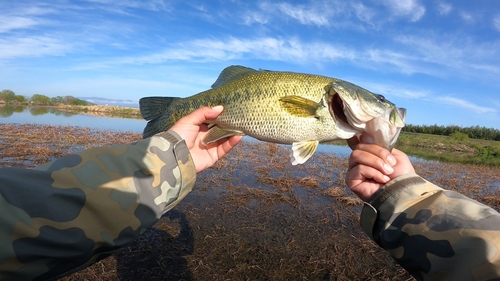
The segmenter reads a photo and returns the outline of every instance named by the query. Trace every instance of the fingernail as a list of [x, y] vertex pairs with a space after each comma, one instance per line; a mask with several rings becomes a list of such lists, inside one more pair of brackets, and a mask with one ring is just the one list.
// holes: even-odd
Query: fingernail
[[384, 163], [383, 167], [384, 167], [385, 170], [389, 173], [393, 173], [394, 171], [394, 169], [390, 166], [389, 165]]
[[387, 158], [387, 162], [391, 165], [393, 166], [396, 165], [397, 162], [394, 156], [393, 155], [389, 155]]
[[389, 177], [385, 175], [384, 174], [383, 179], [387, 182], [391, 180], [390, 177]]
[[223, 110], [223, 106], [222, 105], [219, 105], [212, 107], [212, 109], [218, 111], [222, 111]]

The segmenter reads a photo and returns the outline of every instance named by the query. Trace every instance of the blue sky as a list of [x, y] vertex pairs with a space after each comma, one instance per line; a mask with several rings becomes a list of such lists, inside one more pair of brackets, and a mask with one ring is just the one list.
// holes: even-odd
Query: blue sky
[[62, 95], [137, 100], [144, 96], [188, 96], [209, 88], [224, 67], [235, 64], [256, 68], [311, 73], [344, 79], [384, 96], [401, 107], [407, 108], [407, 123], [418, 125], [457, 125], [467, 127], [476, 125], [500, 129], [500, 2], [493, 0], [420, 1], [414, 0], [345, 1], [341, 0], [279, 1], [214, 0], [208, 1], [166, 1], [158, 0], [134, 1], [93, 0], [87, 1], [18, 1], [0, 1], [0, 89], [9, 89], [20, 95], [44, 94], [51, 97]]

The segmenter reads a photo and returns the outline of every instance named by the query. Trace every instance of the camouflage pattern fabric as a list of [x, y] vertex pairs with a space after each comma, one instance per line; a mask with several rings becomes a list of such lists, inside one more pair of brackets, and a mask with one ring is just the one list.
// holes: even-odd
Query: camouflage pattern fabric
[[393, 258], [412, 275], [419, 280], [500, 280], [500, 214], [493, 209], [458, 193], [443, 189], [427, 181], [415, 174], [409, 174], [397, 178], [387, 184], [363, 208], [361, 219], [361, 225], [364, 231], [383, 248], [389, 251]]
[[162, 215], [173, 207], [189, 193], [194, 185], [196, 174], [195, 167], [185, 143], [175, 132], [168, 132], [167, 138], [155, 137], [141, 140], [134, 144], [92, 148], [76, 154], [61, 158], [33, 169], [0, 168], [0, 280], [45, 280], [62, 276], [83, 268], [96, 261], [107, 256], [114, 250], [134, 241], [139, 235], [154, 224]]

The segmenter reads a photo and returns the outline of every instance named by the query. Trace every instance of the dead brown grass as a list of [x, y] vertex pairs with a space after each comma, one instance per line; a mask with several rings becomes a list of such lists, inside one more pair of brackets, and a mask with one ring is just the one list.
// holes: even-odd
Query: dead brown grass
[[[289, 162], [289, 147], [244, 141], [214, 167], [198, 175], [196, 186], [190, 195], [132, 244], [118, 251], [113, 255], [85, 269], [60, 280], [297, 280], [413, 280], [387, 253], [372, 242], [359, 228], [360, 201], [345, 187], [343, 180], [347, 159], [328, 154], [316, 154], [304, 165], [292, 166]], [[141, 134], [121, 132], [104, 132], [72, 127], [1, 125], [0, 126], [0, 166], [32, 167], [42, 162], [93, 146], [137, 141]], [[498, 210], [500, 206], [498, 191], [500, 181], [498, 168], [467, 166], [429, 162], [415, 162], [417, 172], [439, 185], [452, 188], [492, 206]]]

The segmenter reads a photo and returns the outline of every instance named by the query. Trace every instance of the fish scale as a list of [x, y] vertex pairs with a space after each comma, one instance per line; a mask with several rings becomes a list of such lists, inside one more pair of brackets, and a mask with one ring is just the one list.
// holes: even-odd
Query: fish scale
[[[335, 121], [329, 114], [322, 124], [313, 116], [299, 117], [288, 114], [280, 105], [279, 97], [299, 95], [319, 103], [326, 91], [322, 89], [334, 80], [332, 78], [283, 72], [258, 72], [253, 75], [211, 90], [206, 91], [188, 98], [198, 102], [195, 107], [206, 105], [213, 106], [219, 104], [224, 105], [225, 110], [213, 123], [225, 128], [239, 130], [246, 134], [261, 140], [290, 144], [294, 142], [313, 139], [330, 140], [337, 139]], [[310, 83], [307, 79], [315, 80]]]
[[[196, 109], [205, 106], [224, 105], [224, 111], [215, 119], [210, 121], [213, 125], [203, 141], [207, 144], [222, 138], [234, 135], [248, 135], [263, 141], [293, 145], [294, 157], [294, 164], [305, 162], [314, 152], [318, 143], [340, 139], [346, 139], [363, 132], [365, 128], [359, 128], [336, 118], [347, 113], [352, 120], [359, 120], [364, 115], [351, 112], [359, 101], [352, 101], [351, 93], [342, 93], [344, 88], [362, 92], [360, 100], [378, 103], [374, 107], [380, 109], [381, 114], [385, 114], [396, 107], [386, 100], [382, 101], [374, 94], [343, 80], [323, 76], [290, 72], [259, 71], [241, 66], [230, 66], [223, 70], [211, 89], [186, 98], [156, 97], [147, 97], [140, 100], [141, 113], [146, 120], [150, 120], [143, 133], [143, 137], [149, 137], [159, 132], [167, 130], [178, 120]], [[332, 105], [335, 101], [334, 95], [339, 95], [343, 102], [349, 101], [349, 110], [344, 109], [343, 112], [334, 112]], [[389, 116], [372, 116], [378, 118], [389, 119]], [[342, 104], [336, 108], [343, 108]]]

